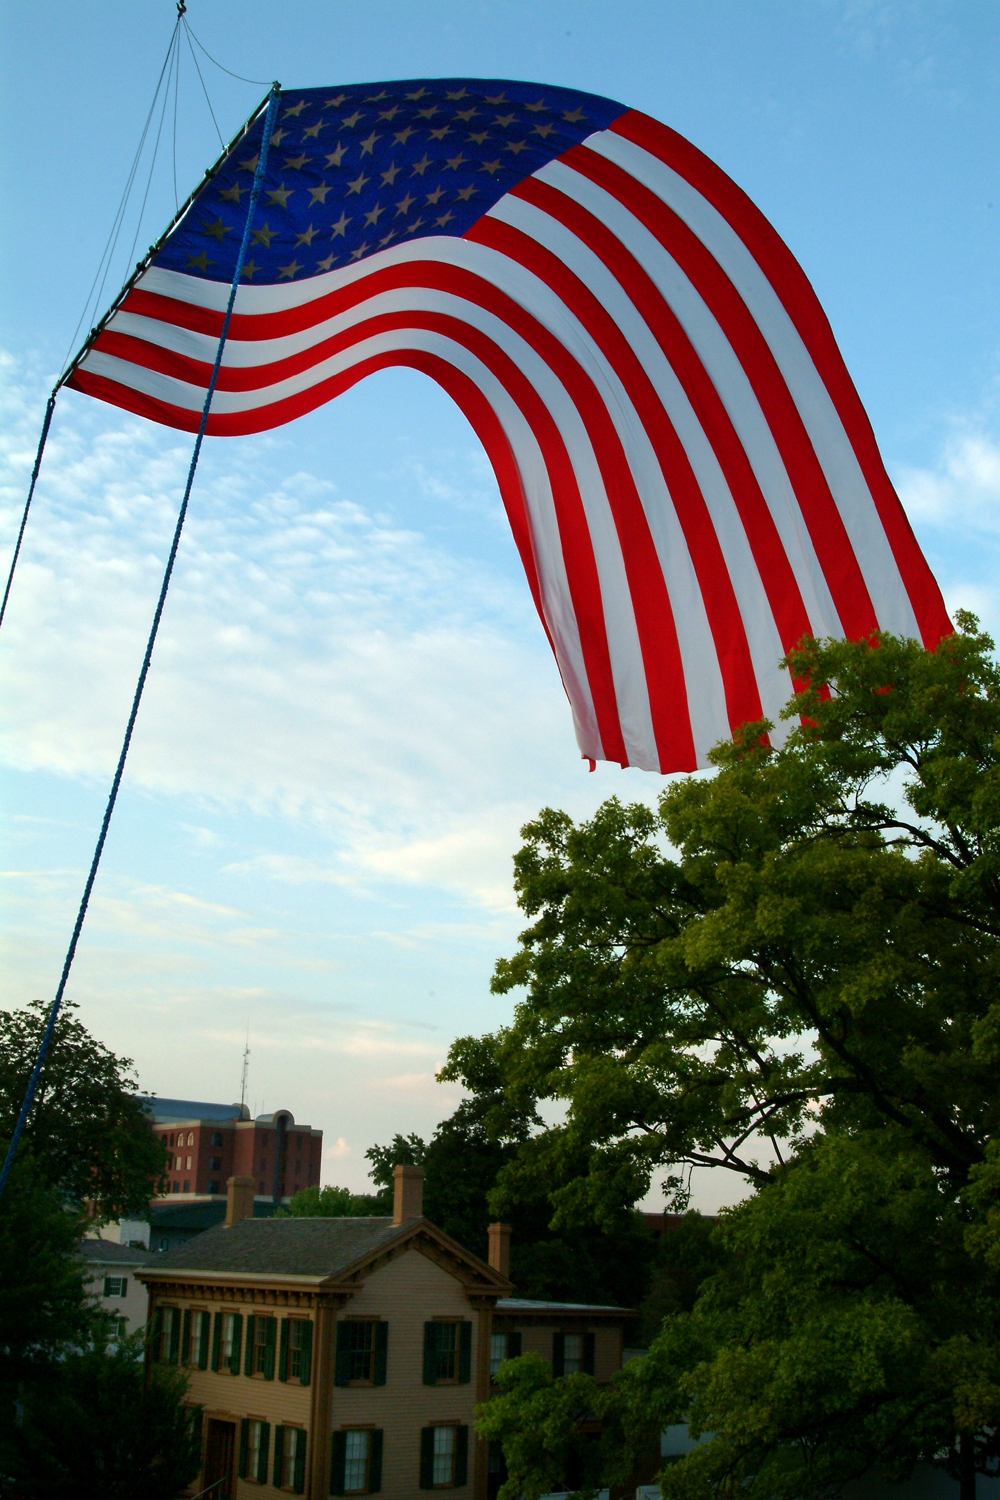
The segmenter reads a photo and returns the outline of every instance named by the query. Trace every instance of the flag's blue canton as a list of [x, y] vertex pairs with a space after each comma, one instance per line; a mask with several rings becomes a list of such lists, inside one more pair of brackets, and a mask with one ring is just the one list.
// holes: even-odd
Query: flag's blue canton
[[[625, 112], [625, 105], [576, 91], [500, 80], [437, 79], [282, 92], [242, 280], [255, 285], [299, 280], [361, 261], [381, 249], [427, 235], [461, 235], [518, 182]], [[156, 256], [153, 264], [222, 283], [232, 281], [263, 131], [262, 117], [198, 194], [187, 214]]]

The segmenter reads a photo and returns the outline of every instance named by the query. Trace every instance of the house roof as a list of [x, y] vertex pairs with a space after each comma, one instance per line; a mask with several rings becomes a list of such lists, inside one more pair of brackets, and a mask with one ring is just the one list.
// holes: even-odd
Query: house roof
[[[226, 1213], [226, 1199], [220, 1196], [210, 1199], [203, 1199], [189, 1203], [176, 1203], [168, 1200], [156, 1201], [150, 1204], [147, 1217], [150, 1224], [154, 1229], [192, 1230], [203, 1231], [222, 1224]], [[268, 1201], [255, 1201], [253, 1213], [255, 1218], [269, 1217], [275, 1213], [278, 1205]]]
[[497, 1313], [518, 1316], [543, 1316], [552, 1317], [561, 1315], [601, 1317], [635, 1318], [636, 1310], [613, 1305], [585, 1304], [551, 1301], [541, 1301], [510, 1298], [504, 1298], [497, 1301], [495, 1308]]
[[124, 1266], [143, 1266], [157, 1258], [147, 1250], [121, 1244], [111, 1241], [88, 1238], [80, 1241], [79, 1252], [85, 1260], [99, 1264], [110, 1264]]
[[302, 1277], [322, 1281], [337, 1278], [396, 1241], [419, 1237], [457, 1267], [463, 1264], [479, 1280], [485, 1291], [500, 1292], [509, 1289], [511, 1283], [425, 1219], [412, 1219], [396, 1225], [390, 1217], [278, 1217], [274, 1218], [248, 1218], [230, 1226], [222, 1225], [205, 1231], [171, 1251], [155, 1255], [143, 1275], [158, 1280], [190, 1272], [222, 1275]]

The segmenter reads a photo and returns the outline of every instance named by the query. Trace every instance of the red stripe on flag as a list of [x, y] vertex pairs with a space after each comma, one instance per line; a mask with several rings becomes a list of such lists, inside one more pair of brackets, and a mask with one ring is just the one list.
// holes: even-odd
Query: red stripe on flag
[[793, 398], [761, 330], [740, 295], [713, 255], [676, 213], [655, 194], [622, 169], [584, 146], [573, 146], [561, 159], [615, 196], [648, 228], [688, 277], [720, 325], [748, 377], [779, 450], [846, 635], [856, 639], [878, 629], [877, 616], [845, 526]]
[[747, 537], [784, 650], [790, 651], [810, 630], [810, 622], [794, 573], [765, 497], [724, 403], [682, 325], [647, 272], [611, 230], [568, 195], [535, 178], [528, 178], [513, 191], [564, 224], [599, 258], [623, 288], [654, 337], [679, 380], [718, 459]]
[[[541, 277], [581, 322], [621, 379], [653, 448], [684, 534], [703, 598], [721, 672], [731, 728], [762, 718], [762, 709], [743, 620], [715, 528], [686, 453], [646, 371], [616, 323], [582, 281], [557, 256], [522, 231], [486, 215], [467, 231], [466, 237], [500, 251]], [[668, 704], [668, 711], [675, 712], [675, 704]]]
[[760, 267], [796, 327], [830, 395], [860, 465], [921, 630], [924, 645], [930, 649], [953, 630], [936, 580], [927, 564], [884, 465], [872, 426], [819, 300], [806, 274], [778, 233], [752, 201], [716, 164], [672, 129], [637, 111], [628, 111], [609, 128], [658, 157], [699, 191], [732, 226]]

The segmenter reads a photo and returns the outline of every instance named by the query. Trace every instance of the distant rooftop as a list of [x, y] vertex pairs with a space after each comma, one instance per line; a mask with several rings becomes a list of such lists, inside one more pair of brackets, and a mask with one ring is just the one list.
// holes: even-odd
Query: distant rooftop
[[504, 1298], [497, 1301], [496, 1312], [525, 1313], [548, 1313], [546, 1312], [621, 1314], [634, 1315], [634, 1310], [615, 1305], [593, 1304], [583, 1304], [555, 1301], [541, 1301], [512, 1298]]
[[250, 1111], [246, 1105], [216, 1103], [190, 1100], [161, 1098], [139, 1095], [141, 1100], [153, 1117], [155, 1123], [183, 1120], [250, 1120]]
[[157, 1258], [145, 1249], [94, 1238], [84, 1238], [77, 1249], [84, 1259], [101, 1265], [110, 1264], [140, 1266], [153, 1262]]

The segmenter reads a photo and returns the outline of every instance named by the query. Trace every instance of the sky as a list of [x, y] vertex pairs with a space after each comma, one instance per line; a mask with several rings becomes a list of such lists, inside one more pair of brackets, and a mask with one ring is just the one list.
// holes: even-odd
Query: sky
[[[365, 1148], [398, 1132], [429, 1135], [461, 1095], [434, 1078], [454, 1037], [504, 1024], [514, 1001], [489, 993], [490, 972], [524, 925], [513, 898], [511, 864], [523, 823], [547, 804], [586, 818], [609, 794], [654, 802], [663, 778], [580, 761], [559, 679], [532, 606], [488, 462], [462, 415], [424, 376], [401, 370], [379, 373], [317, 412], [262, 437], [207, 440], [123, 789], [69, 988], [81, 1020], [116, 1053], [134, 1058], [142, 1088], [169, 1097], [236, 1099], [246, 1035], [250, 1045], [248, 1101], [255, 1113], [282, 1107], [325, 1132], [324, 1180], [366, 1189]], [[558, 0], [375, 0], [352, 8], [305, 0], [189, 0], [188, 20], [208, 52], [246, 84], [200, 58], [215, 122], [187, 57], [147, 191], [149, 144], [107, 276], [96, 278], [174, 25], [170, 0], [43, 1], [17, 6], [0, 7], [3, 216], [0, 220], [0, 561], [7, 570], [46, 395], [67, 354], [192, 187], [276, 77], [288, 88], [427, 76], [520, 78], [605, 94], [669, 123], [714, 158], [756, 201], [798, 256], [823, 301], [911, 520], [951, 607], [972, 608], [995, 633], [1000, 627], [1000, 164], [1000, 8], [974, 0], [628, 0], [616, 6]], [[0, 646], [3, 1006], [53, 994], [113, 770], [190, 454], [190, 439], [71, 392], [61, 393]], [[694, 1201], [708, 1211], [738, 1195], [739, 1185], [702, 1173]]]

